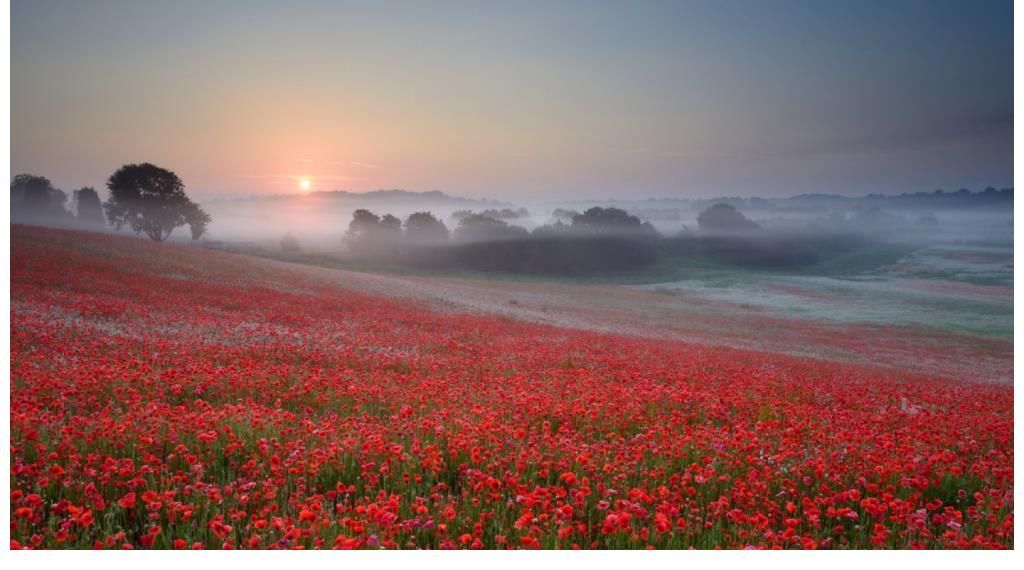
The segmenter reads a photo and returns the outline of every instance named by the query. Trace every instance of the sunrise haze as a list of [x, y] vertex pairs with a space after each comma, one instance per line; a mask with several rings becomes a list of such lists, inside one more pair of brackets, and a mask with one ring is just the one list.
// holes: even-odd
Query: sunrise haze
[[482, 2], [349, 4], [344, 2], [15, 2], [12, 6], [12, 171], [45, 173], [58, 187], [101, 186], [122, 163], [150, 161], [174, 170], [199, 199], [339, 189], [359, 192], [391, 187], [503, 199], [780, 196], [809, 192], [881, 193], [1012, 186], [1012, 33], [1009, 2]]

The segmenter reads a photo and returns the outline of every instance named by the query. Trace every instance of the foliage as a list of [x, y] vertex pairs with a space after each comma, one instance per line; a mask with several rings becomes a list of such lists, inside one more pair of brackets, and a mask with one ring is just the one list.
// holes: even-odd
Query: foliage
[[11, 211], [12, 221], [32, 223], [64, 223], [70, 220], [71, 216], [64, 206], [67, 200], [67, 195], [61, 190], [54, 188], [50, 180], [45, 177], [31, 174], [20, 174], [13, 177], [10, 188], [11, 196]]
[[192, 240], [201, 238], [211, 218], [186, 196], [183, 182], [172, 172], [149, 163], [124, 165], [109, 177], [107, 184], [111, 196], [104, 205], [108, 221], [117, 231], [126, 225], [137, 234], [143, 233], [155, 241], [164, 241], [176, 228], [186, 224], [190, 226]]
[[460, 219], [457, 227], [454, 232], [453, 237], [457, 242], [501, 241], [515, 239], [520, 239], [528, 236], [529, 232], [524, 228], [509, 224], [505, 221], [480, 214], [470, 214]]
[[759, 225], [748, 219], [732, 205], [727, 203], [716, 203], [700, 213], [697, 219], [699, 228], [704, 231], [725, 233], [748, 232], [759, 229]]
[[405, 235], [406, 241], [414, 246], [419, 245], [429, 245], [441, 243], [447, 241], [449, 234], [448, 228], [444, 224], [429, 212], [417, 212], [410, 215], [404, 223]]
[[101, 228], [105, 227], [106, 223], [100, 198], [96, 190], [90, 187], [84, 187], [74, 192], [74, 200], [77, 206], [77, 218], [80, 222], [88, 227]]

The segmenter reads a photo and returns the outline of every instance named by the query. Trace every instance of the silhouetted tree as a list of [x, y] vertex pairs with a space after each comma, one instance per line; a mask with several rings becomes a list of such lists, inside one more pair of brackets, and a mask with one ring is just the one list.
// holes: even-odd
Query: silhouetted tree
[[699, 228], [704, 231], [729, 233], [734, 232], [745, 232], [760, 229], [759, 225], [747, 218], [732, 205], [727, 203], [718, 203], [709, 207], [699, 214], [697, 220]]
[[363, 254], [373, 253], [374, 255], [393, 254], [397, 253], [401, 242], [402, 234], [402, 223], [400, 219], [390, 214], [380, 217], [368, 210], [359, 209], [353, 212], [353, 216], [346, 233], [345, 240], [352, 251]]
[[470, 210], [457, 210], [452, 213], [450, 217], [457, 222], [464, 218], [469, 216], [474, 215], [474, 212]]
[[349, 224], [346, 237], [350, 239], [358, 239], [372, 232], [380, 222], [380, 217], [368, 210], [362, 209], [358, 209], [353, 212], [353, 217]]
[[385, 214], [381, 219], [377, 227], [376, 238], [376, 249], [378, 254], [393, 254], [397, 253], [402, 239], [402, 223], [400, 219], [390, 214]]
[[410, 215], [405, 222], [405, 237], [407, 242], [413, 245], [432, 245], [446, 242], [449, 236], [448, 229], [443, 222], [434, 217], [430, 212], [417, 212]]
[[191, 240], [198, 240], [204, 235], [210, 222], [212, 221], [211, 217], [196, 204], [191, 201], [185, 209], [185, 223], [189, 224]]
[[540, 226], [535, 228], [531, 233], [532, 236], [537, 237], [551, 238], [556, 237], [567, 237], [572, 235], [571, 225], [563, 223], [561, 219], [556, 219], [555, 223]]
[[509, 208], [496, 209], [489, 208], [477, 213], [470, 210], [457, 210], [451, 214], [451, 218], [457, 221], [473, 215], [481, 215], [490, 218], [500, 220], [508, 220], [529, 217], [529, 212], [524, 208], [520, 208], [516, 210]]
[[621, 209], [613, 208], [592, 207], [583, 213], [572, 218], [572, 227], [575, 233], [582, 235], [614, 235], [657, 236], [657, 232], [651, 224], [645, 222]]
[[100, 198], [96, 190], [90, 187], [84, 187], [74, 192], [74, 198], [77, 208], [77, 217], [80, 223], [88, 227], [100, 228], [105, 227], [106, 223]]
[[12, 221], [23, 221], [35, 223], [56, 222], [67, 222], [71, 214], [63, 207], [68, 198], [64, 192], [53, 187], [50, 180], [42, 176], [27, 174], [18, 174], [11, 181], [11, 197]]
[[385, 214], [381, 219], [379, 223], [380, 230], [385, 239], [390, 238], [398, 239], [401, 235], [402, 229], [402, 223], [400, 219], [390, 214]]
[[12, 197], [16, 196], [20, 198], [19, 202], [22, 210], [26, 213], [44, 213], [48, 208], [50, 200], [51, 182], [45, 177], [29, 174], [19, 174], [12, 179], [11, 188]]
[[107, 185], [111, 196], [104, 205], [108, 221], [118, 230], [127, 225], [137, 234], [144, 233], [154, 241], [163, 241], [178, 227], [189, 224], [193, 240], [203, 235], [210, 218], [201, 208], [190, 200], [185, 193], [182, 181], [172, 172], [149, 163], [124, 165], [108, 179]]
[[464, 242], [508, 240], [527, 237], [530, 233], [524, 228], [508, 224], [507, 222], [479, 214], [472, 214], [461, 219], [454, 233], [455, 240]]
[[487, 217], [503, 220], [516, 219], [522, 217], [528, 217], [529, 215], [528, 211], [522, 208], [518, 210], [513, 210], [510, 208], [505, 208], [501, 209], [486, 209], [479, 213]]
[[348, 229], [345, 235], [345, 240], [349, 246], [354, 251], [364, 251], [373, 247], [381, 218], [367, 209], [358, 209], [353, 212], [353, 217], [349, 224]]
[[570, 220], [574, 217], [580, 215], [579, 211], [568, 209], [557, 208], [552, 212], [551, 216], [557, 220]]

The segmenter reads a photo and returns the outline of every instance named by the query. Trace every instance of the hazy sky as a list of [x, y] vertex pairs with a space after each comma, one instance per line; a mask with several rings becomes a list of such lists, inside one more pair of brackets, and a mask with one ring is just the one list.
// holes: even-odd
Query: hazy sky
[[123, 163], [149, 161], [176, 171], [195, 196], [296, 192], [303, 176], [319, 190], [399, 188], [516, 199], [750, 195], [777, 196], [808, 192], [867, 193], [1012, 186], [1012, 9], [1010, 1], [782, 0], [498, 2], [97, 1], [13, 0], [11, 84], [12, 170], [46, 175], [66, 191], [84, 185], [100, 186]]

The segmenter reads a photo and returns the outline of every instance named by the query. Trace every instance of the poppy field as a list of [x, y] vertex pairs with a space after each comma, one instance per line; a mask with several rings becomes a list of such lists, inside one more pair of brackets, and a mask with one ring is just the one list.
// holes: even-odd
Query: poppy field
[[660, 548], [1013, 548], [1013, 385], [702, 344], [555, 327], [491, 314], [439, 309], [417, 301], [358, 291], [291, 266], [195, 248], [96, 234], [13, 226], [11, 269], [11, 548], [297, 549], [302, 548]]

